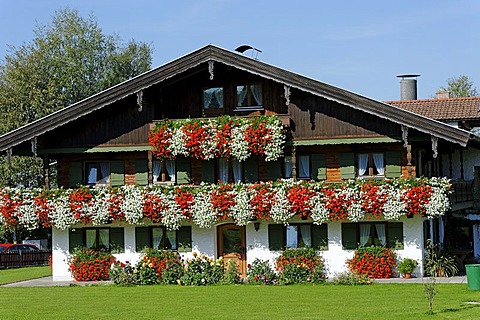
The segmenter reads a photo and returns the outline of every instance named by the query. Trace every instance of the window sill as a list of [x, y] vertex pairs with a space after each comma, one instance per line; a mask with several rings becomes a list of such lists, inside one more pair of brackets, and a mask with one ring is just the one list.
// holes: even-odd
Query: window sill
[[232, 111], [237, 112], [242, 112], [259, 111], [263, 111], [264, 109], [264, 107], [262, 106], [238, 106]]

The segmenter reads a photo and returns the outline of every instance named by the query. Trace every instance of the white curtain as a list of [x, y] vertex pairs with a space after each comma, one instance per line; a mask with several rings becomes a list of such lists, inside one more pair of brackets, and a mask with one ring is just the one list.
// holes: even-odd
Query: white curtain
[[244, 181], [243, 180], [243, 176], [242, 163], [235, 159], [233, 159], [232, 162], [233, 171], [234, 181], [235, 183]]
[[167, 236], [168, 241], [170, 242], [171, 248], [172, 250], [176, 250], [177, 249], [176, 240], [176, 231], [174, 230], [167, 230], [166, 234]]
[[300, 225], [300, 233], [302, 238], [305, 245], [305, 247], [310, 247], [312, 246], [311, 235], [311, 225]]
[[167, 172], [170, 177], [170, 181], [175, 181], [176, 177], [175, 160], [171, 159], [167, 159], [166, 162], [166, 168]]
[[87, 248], [91, 248], [95, 245], [96, 241], [96, 230], [92, 229], [87, 229], [86, 232], [86, 246]]
[[109, 184], [110, 167], [109, 162], [100, 162], [101, 181], [101, 183]]
[[439, 241], [443, 246], [444, 242], [444, 236], [445, 232], [444, 227], [444, 222], [442, 217], [439, 217]]
[[286, 246], [290, 248], [297, 248], [298, 246], [298, 233], [297, 226], [294, 226], [290, 225], [286, 227]]
[[284, 171], [285, 169], [284, 176], [286, 178], [292, 178], [293, 165], [292, 161], [292, 157], [290, 156], [285, 156], [284, 161]]
[[368, 161], [368, 154], [359, 154], [358, 157], [358, 166], [359, 176], [363, 176], [366, 174]]
[[380, 242], [383, 247], [386, 243], [386, 233], [385, 224], [380, 223], [376, 223], [378, 224], [375, 224], [376, 231]]
[[99, 247], [109, 249], [109, 230], [107, 229], [99, 229]]
[[218, 162], [219, 164], [219, 180], [222, 182], [227, 183], [228, 181], [228, 162], [226, 158], [219, 158]]
[[210, 107], [210, 103], [212, 96], [212, 94], [210, 90], [208, 89], [206, 90], [204, 90], [203, 99], [204, 97], [204, 108], [207, 109]]
[[153, 166], [152, 170], [153, 180], [154, 182], [158, 181], [158, 179], [161, 173], [161, 161], [157, 160], [153, 160]]
[[87, 173], [88, 181], [87, 179], [88, 184], [96, 184], [97, 180], [97, 170], [96, 166], [89, 166], [88, 169], [88, 175]]
[[254, 105], [261, 106], [262, 104], [262, 86], [260, 85], [251, 85], [250, 88], [253, 96], [256, 101], [256, 104], [253, 104], [253, 101], [252, 104]]
[[309, 160], [309, 156], [300, 156], [296, 159], [298, 159], [298, 177], [301, 178], [309, 178], [310, 176]]
[[152, 231], [152, 247], [155, 249], [163, 249], [161, 246], [161, 244], [163, 236], [163, 228], [153, 228]]
[[245, 99], [247, 94], [247, 90], [246, 86], [237, 86], [237, 106], [242, 106], [242, 104]]
[[384, 158], [382, 153], [374, 153], [373, 156], [373, 161], [379, 175], [383, 176], [384, 174]]
[[215, 97], [217, 102], [219, 106], [219, 108], [223, 108], [223, 88], [216, 88], [214, 92], [214, 97]]
[[364, 247], [370, 238], [370, 232], [371, 226], [368, 222], [367, 224], [360, 224], [360, 245]]

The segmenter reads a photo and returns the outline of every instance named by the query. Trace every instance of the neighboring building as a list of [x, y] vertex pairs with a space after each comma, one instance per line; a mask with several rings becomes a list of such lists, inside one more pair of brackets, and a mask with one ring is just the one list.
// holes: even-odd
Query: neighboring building
[[[458, 260], [475, 262], [480, 256], [480, 209], [478, 196], [480, 171], [480, 149], [469, 146], [462, 147], [458, 145], [452, 145], [451, 149], [441, 156], [442, 167], [441, 175], [450, 178], [457, 188], [452, 200], [461, 194], [470, 201], [463, 201], [452, 206], [451, 213], [445, 217], [445, 246], [447, 250], [455, 254]], [[447, 90], [440, 90], [433, 99], [418, 99], [391, 101], [385, 102], [398, 107], [447, 124], [454, 127], [469, 131], [478, 136], [480, 132], [480, 97], [450, 98]], [[428, 167], [421, 173], [427, 177], [430, 173]]]
[[[214, 46], [209, 45], [0, 137], [0, 151], [7, 151], [7, 155], [33, 153], [43, 157], [46, 163], [53, 158], [57, 161], [58, 183], [62, 187], [105, 185], [115, 186], [130, 185], [198, 185], [202, 182], [234, 182], [253, 183], [278, 179], [313, 180], [341, 183], [351, 179], [378, 180], [415, 177], [425, 173], [433, 177], [442, 176], [446, 159], [452, 150], [465, 148], [478, 142], [469, 132], [428, 118], [267, 64]], [[137, 222], [123, 221], [98, 225], [79, 223], [71, 225], [72, 221], [89, 221], [81, 217], [64, 222], [66, 227], [58, 227], [63, 213], [57, 206], [49, 217], [56, 220], [53, 229], [53, 271], [54, 281], [71, 278], [65, 260], [74, 245], [81, 244], [91, 247], [102, 245], [115, 251], [118, 259], [136, 261], [143, 246], [152, 246], [178, 250], [187, 258], [194, 249], [212, 257], [229, 256], [238, 260], [241, 271], [245, 274], [247, 264], [257, 258], [274, 260], [282, 247], [313, 246], [320, 248], [328, 266], [330, 275], [345, 270], [345, 260], [351, 257], [357, 244], [379, 243], [398, 248], [399, 256], [422, 260], [425, 239], [434, 233], [437, 224], [421, 215], [403, 215], [391, 221], [381, 217], [337, 219], [318, 225], [312, 223], [312, 218], [291, 217], [289, 226], [270, 220], [258, 219], [243, 226], [230, 219], [215, 221], [211, 228], [202, 228], [194, 221], [182, 220], [179, 230], [168, 230], [163, 224], [147, 219]], [[156, 161], [149, 141], [149, 131], [162, 120], [214, 117], [223, 115], [240, 116], [277, 115], [287, 131], [283, 157], [268, 159], [262, 155], [249, 157], [244, 161], [215, 157], [209, 160], [180, 156], [174, 160]], [[128, 208], [117, 208], [117, 214], [126, 216]], [[45, 166], [46, 186], [49, 167]], [[263, 140], [271, 137], [260, 136], [253, 139]], [[289, 209], [282, 205], [276, 210]], [[420, 264], [416, 273], [423, 272]], [[190, 198], [185, 206], [193, 204]], [[88, 208], [77, 209], [85, 213]]]

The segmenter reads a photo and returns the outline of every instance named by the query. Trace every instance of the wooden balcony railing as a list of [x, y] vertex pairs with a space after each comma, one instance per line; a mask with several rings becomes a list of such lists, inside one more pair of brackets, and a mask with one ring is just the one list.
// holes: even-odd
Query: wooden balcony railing
[[452, 187], [452, 191], [453, 191], [450, 195], [450, 201], [452, 204], [470, 201], [473, 201], [473, 191], [474, 186], [473, 184], [473, 180], [453, 180], [451, 181]]

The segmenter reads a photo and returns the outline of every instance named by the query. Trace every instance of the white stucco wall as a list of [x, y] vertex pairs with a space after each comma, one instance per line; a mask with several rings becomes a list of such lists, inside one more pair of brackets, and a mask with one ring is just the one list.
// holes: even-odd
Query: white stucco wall
[[[322, 255], [325, 260], [328, 269], [327, 273], [330, 278], [336, 274], [347, 270], [345, 261], [353, 256], [354, 250], [342, 250], [341, 237], [341, 222], [333, 222], [328, 224], [328, 250], [322, 251]], [[273, 268], [275, 258], [281, 253], [270, 251], [268, 247], [268, 225], [272, 222], [260, 221], [260, 229], [256, 232], [252, 223], [246, 226], [246, 252], [247, 263], [251, 263], [257, 258], [264, 260], [269, 260]], [[410, 219], [405, 217], [400, 220], [403, 224], [404, 232], [404, 249], [396, 251], [399, 258], [411, 258], [421, 262], [422, 258], [423, 230], [422, 226], [423, 218], [416, 216]], [[53, 229], [53, 281], [72, 280], [67, 263], [69, 242], [68, 237], [68, 230]], [[216, 228], [202, 229], [194, 225], [192, 229], [192, 250], [217, 259], [217, 243]], [[129, 261], [135, 264], [139, 258], [139, 254], [135, 252], [135, 227], [128, 225], [112, 225], [125, 227], [125, 253], [113, 255], [122, 262]], [[416, 270], [415, 275], [420, 276], [423, 272], [420, 263]], [[183, 258], [192, 258], [192, 253], [181, 253]], [[299, 219], [291, 222], [305, 222]]]

